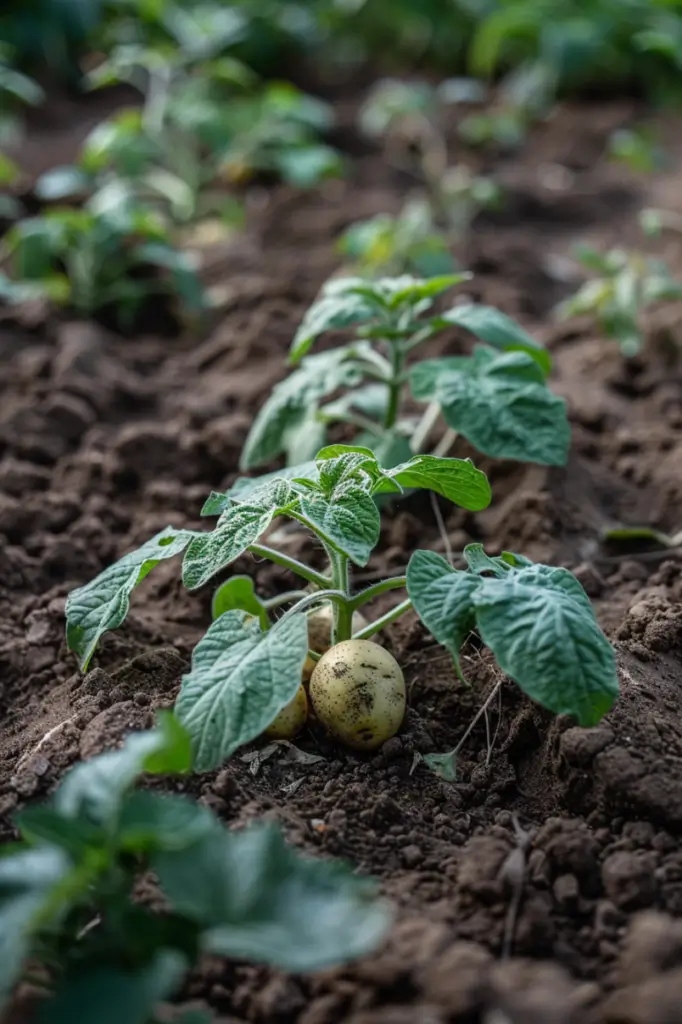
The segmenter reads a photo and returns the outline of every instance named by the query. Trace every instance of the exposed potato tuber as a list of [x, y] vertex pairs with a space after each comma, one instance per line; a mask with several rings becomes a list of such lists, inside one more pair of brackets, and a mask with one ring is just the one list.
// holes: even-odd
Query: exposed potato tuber
[[308, 716], [308, 700], [304, 687], [300, 685], [295, 696], [279, 713], [275, 719], [265, 731], [264, 735], [270, 739], [293, 739], [304, 726]]
[[370, 640], [348, 640], [330, 648], [315, 666], [310, 681], [310, 697], [316, 716], [334, 738], [351, 747], [361, 750], [374, 750], [396, 734], [404, 718], [406, 701], [404, 678], [398, 663], [388, 651]]
[[[333, 617], [333, 610], [331, 604], [327, 604], [308, 615], [308, 644], [310, 649], [321, 655], [330, 649]], [[309, 655], [304, 664], [302, 672], [302, 679], [304, 683], [309, 682], [316, 663]], [[354, 612], [352, 620], [353, 632], [358, 632], [368, 624], [364, 616], [359, 612]]]

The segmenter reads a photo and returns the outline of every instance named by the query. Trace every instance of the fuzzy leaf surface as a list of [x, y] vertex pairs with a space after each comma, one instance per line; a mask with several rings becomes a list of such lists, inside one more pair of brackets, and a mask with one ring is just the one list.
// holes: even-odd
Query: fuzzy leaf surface
[[449, 651], [458, 667], [460, 650], [469, 633], [475, 628], [475, 614], [472, 595], [481, 583], [479, 578], [470, 573], [453, 569], [447, 560], [435, 552], [419, 550], [413, 553], [409, 561], [407, 571], [407, 591], [418, 616], [437, 641]]
[[277, 478], [252, 492], [248, 501], [241, 502], [233, 501], [223, 511], [214, 530], [209, 533], [194, 535], [183, 560], [183, 582], [189, 590], [197, 589], [246, 550], [250, 545], [256, 542], [261, 535], [292, 498], [291, 485], [285, 480]]
[[308, 648], [307, 619], [304, 613], [291, 615], [266, 632], [262, 632], [257, 622], [241, 611], [228, 611], [215, 620], [193, 651], [191, 671], [184, 676], [175, 709], [177, 717], [187, 730], [192, 740], [194, 770], [201, 772], [217, 767], [239, 747], [261, 734], [297, 692]]
[[570, 438], [565, 402], [546, 387], [541, 369], [529, 356], [521, 352], [498, 354], [479, 346], [470, 357], [453, 357], [426, 361], [413, 367], [410, 376], [413, 395], [418, 399], [438, 401], [446, 424], [465, 437], [482, 452], [493, 457], [535, 462], [550, 465], [564, 465], [567, 461]]
[[182, 552], [195, 534], [191, 531], [179, 530], [169, 526], [136, 550], [128, 554], [106, 569], [88, 584], [70, 593], [66, 603], [66, 635], [68, 648], [78, 655], [81, 670], [86, 671], [101, 636], [108, 630], [117, 628], [125, 619], [129, 610], [131, 592], [160, 561], [174, 556]]
[[482, 639], [492, 650], [500, 666], [534, 700], [555, 713], [573, 715], [581, 726], [595, 726], [612, 706], [619, 692], [614, 650], [598, 626], [588, 599], [577, 579], [565, 569], [534, 565], [510, 573], [499, 579], [482, 579], [472, 598], [476, 611], [477, 626]]

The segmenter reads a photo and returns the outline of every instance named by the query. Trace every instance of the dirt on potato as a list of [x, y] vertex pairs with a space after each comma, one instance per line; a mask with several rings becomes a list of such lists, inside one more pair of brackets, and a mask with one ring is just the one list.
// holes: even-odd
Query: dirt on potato
[[[459, 257], [475, 274], [469, 293], [517, 318], [550, 347], [554, 360], [553, 386], [568, 399], [574, 442], [566, 470], [475, 459], [491, 478], [494, 501], [482, 515], [442, 508], [452, 550], [473, 540], [571, 568], [584, 584], [617, 651], [623, 696], [598, 728], [584, 731], [531, 705], [509, 680], [460, 753], [456, 783], [443, 782], [419, 763], [419, 754], [452, 749], [500, 675], [490, 654], [472, 643], [461, 660], [470, 689], [458, 682], [448, 656], [410, 616], [388, 631], [384, 641], [404, 669], [409, 705], [404, 728], [375, 755], [359, 755], [332, 745], [314, 725], [298, 742], [325, 759], [308, 764], [277, 754], [254, 769], [238, 755], [220, 771], [182, 783], [234, 828], [263, 817], [280, 821], [291, 843], [320, 856], [342, 856], [376, 878], [398, 909], [393, 931], [378, 953], [346, 968], [299, 977], [219, 959], [208, 962], [188, 981], [183, 1001], [209, 1005], [223, 1024], [503, 1024], [682, 1024], [682, 565], [679, 549], [605, 547], [601, 534], [610, 524], [648, 525], [671, 534], [682, 528], [682, 331], [679, 305], [649, 317], [647, 350], [629, 362], [589, 324], [554, 325], [550, 308], [574, 286], [566, 257], [574, 241], [641, 245], [635, 214], [645, 204], [681, 212], [679, 128], [661, 124], [670, 162], [666, 173], [639, 179], [606, 159], [607, 135], [637, 112], [624, 104], [561, 107], [517, 156], [471, 156], [451, 137], [451, 154], [497, 176], [508, 198], [501, 214], [479, 218]], [[250, 422], [272, 385], [286, 374], [285, 355], [294, 330], [322, 282], [339, 267], [333, 240], [354, 219], [398, 209], [413, 183], [353, 137], [356, 102], [339, 102], [340, 138], [352, 140], [354, 157], [349, 178], [303, 194], [281, 187], [251, 191], [248, 232], [205, 253], [204, 276], [223, 293], [205, 336], [119, 338], [99, 326], [36, 312], [0, 311], [0, 824], [3, 840], [12, 836], [11, 814], [26, 802], [45, 798], [73, 762], [116, 745], [126, 732], [150, 726], [156, 709], [171, 706], [192, 648], [209, 623], [211, 590], [190, 595], [181, 588], [177, 565], [163, 563], [135, 594], [127, 624], [104, 639], [91, 671], [82, 678], [64, 643], [64, 596], [167, 524], [197, 528], [205, 494], [230, 485]], [[445, 548], [430, 501], [419, 495], [399, 501], [384, 516], [381, 545], [361, 580], [401, 571], [415, 547]], [[36, 130], [29, 150], [56, 165], [70, 160], [79, 108], [70, 107]], [[242, 557], [233, 570], [254, 574], [259, 590], [272, 595], [290, 582], [277, 567]], [[292, 531], [279, 539], [293, 555], [319, 557], [309, 539]], [[682, 241], [673, 237], [658, 244], [674, 272], [682, 275]], [[431, 352], [467, 352], [470, 341], [453, 331], [433, 344]]]

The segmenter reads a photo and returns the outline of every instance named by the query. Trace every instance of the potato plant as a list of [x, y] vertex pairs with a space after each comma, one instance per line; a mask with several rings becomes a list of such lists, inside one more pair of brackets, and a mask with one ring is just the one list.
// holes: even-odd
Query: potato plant
[[110, 313], [120, 328], [130, 329], [142, 307], [154, 296], [164, 296], [173, 303], [179, 317], [196, 317], [204, 307], [203, 288], [189, 256], [176, 250], [170, 243], [164, 226], [151, 210], [135, 201], [114, 183], [94, 196], [80, 209], [61, 207], [22, 221], [10, 229], [2, 240], [9, 275], [0, 275], [0, 291], [7, 300], [21, 302], [28, 298], [41, 297], [85, 316]]
[[[312, 589], [279, 596], [268, 605], [242, 584], [243, 603], [233, 593], [194, 651], [191, 668], [183, 678], [174, 712], [191, 737], [194, 770], [215, 769], [240, 746], [260, 736], [297, 695], [309, 649], [307, 611], [322, 605], [333, 605], [332, 647], [313, 670], [309, 692], [317, 714], [336, 737], [363, 749], [372, 749], [399, 728], [404, 699], [400, 667], [379, 646], [369, 659], [365, 642], [413, 607], [439, 642], [444, 644], [455, 659], [470, 630], [476, 626], [503, 668], [529, 696], [554, 712], [574, 714], [581, 725], [594, 725], [611, 706], [619, 691], [613, 650], [599, 628], [581, 584], [566, 570], [536, 565], [517, 555], [488, 560], [478, 545], [466, 550], [470, 571], [458, 572], [432, 551], [413, 552], [406, 576], [384, 579], [356, 593], [349, 568], [366, 565], [379, 539], [380, 517], [376, 497], [416, 488], [425, 488], [473, 512], [490, 504], [488, 479], [470, 461], [421, 455], [393, 468], [383, 468], [369, 448], [335, 445], [321, 450], [314, 461], [280, 474], [239, 482], [226, 494], [211, 493], [202, 514], [219, 518], [211, 532], [166, 529], [67, 597], [67, 643], [86, 671], [101, 635], [125, 621], [132, 591], [160, 561], [184, 552], [182, 575], [185, 587], [195, 591], [247, 552], [286, 568]], [[290, 517], [313, 533], [325, 552], [330, 569], [322, 572], [267, 545], [265, 536], [275, 517]], [[353, 614], [379, 596], [407, 587], [408, 597], [358, 631], [353, 630]], [[284, 607], [289, 597], [291, 605], [270, 625], [272, 610]]]
[[[486, 89], [471, 80], [446, 80], [437, 90], [424, 83], [386, 79], [379, 82], [370, 93], [360, 113], [360, 127], [365, 135], [382, 141], [387, 161], [415, 175], [423, 184], [423, 191], [411, 199], [397, 218], [379, 218], [352, 226], [341, 239], [341, 249], [356, 259], [360, 267], [385, 273], [417, 272], [426, 277], [456, 269], [448, 248], [465, 237], [476, 215], [482, 210], [499, 208], [503, 201], [501, 190], [492, 179], [474, 174], [464, 165], [449, 166], [446, 141], [438, 124], [447, 103], [481, 101]], [[384, 228], [378, 238], [373, 236], [379, 227]], [[382, 264], [378, 259], [382, 251], [385, 255]]]
[[649, 257], [639, 252], [614, 249], [604, 253], [588, 246], [580, 246], [576, 252], [576, 257], [582, 266], [595, 275], [581, 286], [575, 294], [559, 304], [555, 313], [560, 320], [582, 315], [592, 317], [604, 335], [617, 341], [624, 356], [631, 357], [640, 352], [644, 344], [641, 317], [646, 310], [662, 302], [682, 299], [682, 283], [674, 280], [664, 261]]
[[[571, 437], [564, 402], [546, 386], [551, 363], [548, 353], [511, 318], [491, 307], [464, 302], [437, 316], [430, 312], [435, 296], [471, 276], [460, 274], [422, 280], [406, 276], [370, 282], [359, 278], [330, 279], [303, 319], [290, 348], [290, 362], [297, 368], [275, 388], [256, 417], [242, 453], [242, 469], [257, 467], [284, 453], [289, 462], [311, 455], [325, 440], [330, 424], [345, 424], [358, 431], [358, 443], [372, 447], [385, 463], [399, 463], [412, 452], [421, 452], [427, 437], [440, 416], [451, 433], [443, 435], [446, 448], [456, 432], [488, 456], [562, 466], [566, 461]], [[475, 347], [471, 355], [410, 362], [411, 354], [422, 344], [446, 328], [461, 327], [486, 343]], [[329, 330], [353, 328], [355, 340], [319, 354], [309, 354], [317, 339]], [[420, 418], [411, 415], [406, 406], [408, 396], [428, 405]]]
[[[307, 971], [346, 961], [371, 951], [385, 933], [391, 914], [375, 897], [373, 883], [356, 877], [342, 864], [304, 858], [286, 846], [277, 827], [256, 825], [237, 833], [228, 831], [208, 808], [183, 795], [132, 788], [141, 774], [186, 773], [192, 765], [189, 736], [172, 714], [164, 713], [153, 731], [132, 733], [121, 748], [80, 763], [67, 774], [49, 802], [22, 810], [14, 819], [21, 840], [3, 850], [0, 873], [0, 1012], [23, 979], [32, 985], [31, 1019], [47, 1024], [69, 1021], [109, 1021], [150, 1024], [166, 1018], [161, 1007], [179, 993], [187, 973], [205, 954], [268, 963], [284, 970]], [[137, 881], [153, 872], [164, 900], [164, 911], [132, 898]]]

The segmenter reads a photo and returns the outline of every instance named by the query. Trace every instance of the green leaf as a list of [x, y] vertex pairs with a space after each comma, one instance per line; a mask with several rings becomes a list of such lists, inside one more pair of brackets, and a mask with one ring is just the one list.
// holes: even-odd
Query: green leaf
[[245, 443], [239, 466], [245, 470], [267, 462], [288, 449], [290, 434], [299, 429], [315, 409], [320, 399], [341, 387], [354, 386], [362, 380], [362, 372], [355, 358], [366, 349], [366, 342], [335, 349], [306, 358], [299, 368], [276, 386], [256, 417]]
[[475, 467], [469, 459], [441, 458], [429, 455], [416, 455], [407, 462], [387, 471], [387, 475], [406, 488], [421, 488], [430, 490], [443, 496], [461, 507], [471, 511], [478, 511], [487, 507], [491, 500], [491, 490], [486, 475]]
[[[488, 556], [481, 543], [465, 545], [463, 554], [469, 568], [473, 573], [480, 574], [487, 572], [491, 572], [497, 577], [502, 577], [506, 575], [512, 564], [502, 557], [492, 557]], [[533, 564], [529, 562], [526, 564]]]
[[30, 938], [45, 908], [49, 906], [56, 890], [67, 877], [72, 869], [70, 858], [61, 850], [51, 847], [35, 849], [20, 849], [0, 857], [0, 1008], [4, 1004], [20, 974], [23, 961], [30, 949]]
[[242, 610], [259, 619], [262, 630], [267, 630], [270, 625], [269, 617], [261, 599], [256, 595], [253, 579], [248, 576], [233, 576], [222, 584], [215, 593], [212, 602], [212, 619], [217, 619], [228, 610]]
[[139, 548], [125, 556], [105, 570], [88, 584], [70, 593], [67, 598], [65, 611], [67, 623], [66, 634], [68, 649], [78, 655], [81, 670], [86, 671], [101, 636], [108, 630], [117, 628], [123, 623], [129, 610], [131, 592], [161, 560], [165, 560], [182, 552], [195, 534], [191, 531], [179, 530], [169, 526]]
[[365, 566], [380, 536], [380, 515], [372, 495], [372, 476], [380, 471], [373, 454], [369, 449], [355, 450], [351, 449], [333, 458], [318, 458], [319, 482], [320, 491], [312, 491], [300, 498], [300, 510], [322, 536], [359, 566]]
[[425, 280], [413, 279], [406, 275], [405, 277], [394, 279], [398, 286], [391, 290], [389, 304], [392, 309], [405, 305], [420, 305], [425, 300], [431, 300], [446, 290], [472, 278], [472, 274], [468, 272], [463, 272], [433, 277]]
[[469, 573], [453, 569], [445, 559], [434, 552], [419, 550], [413, 553], [409, 561], [407, 571], [407, 591], [418, 616], [437, 641], [451, 653], [459, 672], [459, 652], [469, 634], [475, 627], [475, 616], [472, 595], [481, 584], [481, 579]]
[[541, 346], [518, 324], [514, 320], [495, 308], [467, 303], [455, 307], [433, 320], [434, 326], [443, 327], [450, 325], [462, 327], [493, 347], [506, 352], [521, 351], [533, 358], [546, 376], [551, 368], [551, 360], [548, 352]]
[[92, 180], [84, 171], [74, 166], [63, 166], [51, 169], [39, 177], [34, 187], [35, 194], [38, 199], [49, 202], [72, 198], [89, 189]]
[[147, 263], [169, 271], [171, 275], [171, 284], [174, 292], [181, 301], [182, 305], [189, 313], [198, 314], [206, 309], [206, 300], [204, 290], [195, 263], [189, 253], [177, 250], [171, 246], [158, 242], [149, 242], [135, 247], [132, 254], [140, 263]]
[[210, 533], [194, 535], [183, 560], [183, 582], [189, 590], [196, 589], [244, 552], [258, 539], [293, 496], [290, 483], [276, 477], [271, 483], [253, 492], [248, 502], [233, 502], [222, 513], [214, 530]]
[[319, 144], [311, 144], [281, 149], [276, 156], [277, 169], [285, 181], [298, 188], [310, 188], [331, 177], [340, 177], [343, 172], [343, 161], [339, 152], [330, 146]]
[[209, 809], [189, 798], [178, 795], [160, 794], [143, 790], [131, 792], [124, 800], [118, 821], [117, 842], [119, 849], [138, 854], [169, 850], [184, 850], [220, 827]]
[[183, 773], [189, 770], [191, 761], [189, 736], [175, 716], [166, 712], [159, 714], [157, 727], [151, 731], [132, 733], [126, 740], [121, 749], [107, 752], [77, 765], [68, 772], [53, 798], [53, 808], [65, 818], [82, 819], [109, 828], [118, 816], [122, 798], [138, 777], [144, 772], [156, 774]]
[[548, 465], [566, 465], [570, 443], [570, 427], [567, 420], [565, 402], [548, 389], [535, 362], [521, 351], [497, 354], [484, 347], [477, 347], [471, 358], [453, 357], [428, 361], [415, 365], [410, 374], [412, 393], [420, 400], [436, 400], [439, 404], [446, 423], [469, 440], [478, 450], [493, 457], [535, 462]]
[[204, 945], [206, 952], [238, 959], [267, 963], [287, 971], [309, 971], [345, 962], [373, 951], [387, 931], [391, 917], [386, 905], [376, 901], [374, 884], [356, 876], [344, 864], [305, 858], [286, 846], [277, 828], [270, 826], [251, 828], [243, 832], [212, 836], [192, 850], [192, 858], [164, 853], [153, 860], [162, 888], [175, 910], [205, 926]]
[[[256, 477], [242, 477], [237, 479], [227, 495], [212, 494], [202, 510], [202, 515], [220, 514], [231, 499], [245, 500], [255, 491], [276, 479], [293, 480], [299, 478], [306, 478], [312, 481], [316, 480], [318, 476], [317, 464], [314, 459], [300, 464], [290, 466]], [[204, 511], [210, 507], [216, 511]]]
[[215, 621], [193, 651], [191, 672], [183, 677], [181, 690], [176, 703], [176, 714], [191, 735], [194, 755], [193, 766], [196, 771], [207, 771], [220, 765], [240, 746], [252, 740], [263, 732], [287, 703], [292, 700], [300, 684], [301, 672], [308, 650], [307, 619], [304, 613], [287, 616], [267, 632], [263, 632], [255, 620], [247, 621], [247, 615], [240, 611], [228, 611]]
[[340, 329], [375, 319], [377, 315], [377, 305], [370, 301], [366, 294], [357, 294], [357, 285], [367, 285], [361, 278], [342, 278], [327, 282], [323, 288], [320, 296], [307, 311], [301, 324], [295, 334], [290, 350], [290, 362], [297, 363], [306, 355], [319, 336], [327, 331]]
[[67, 973], [53, 997], [40, 1005], [36, 1014], [36, 1024], [73, 1024], [77, 1021], [91, 1021], [100, 1024], [147, 1024], [158, 1003], [172, 995], [179, 986], [189, 965], [183, 956], [176, 951], [160, 950], [149, 965], [137, 971], [127, 971], [121, 968], [90, 966]]
[[573, 715], [581, 726], [595, 726], [612, 706], [619, 692], [614, 650], [598, 626], [588, 599], [579, 583], [566, 569], [532, 566], [510, 573], [502, 579], [482, 579], [472, 596], [476, 611], [477, 626], [482, 639], [492, 650], [501, 668], [515, 680], [528, 696], [555, 713]]

